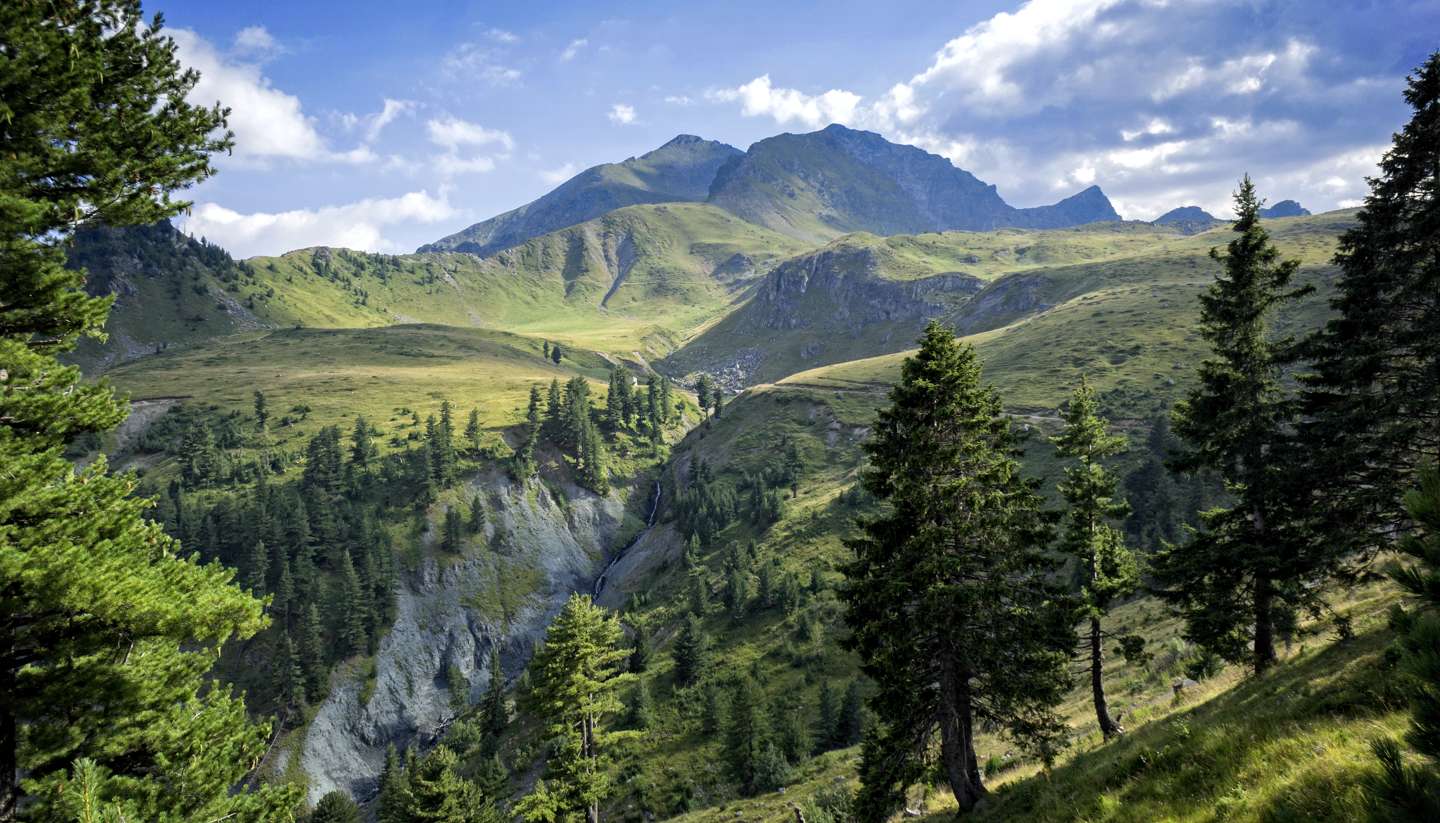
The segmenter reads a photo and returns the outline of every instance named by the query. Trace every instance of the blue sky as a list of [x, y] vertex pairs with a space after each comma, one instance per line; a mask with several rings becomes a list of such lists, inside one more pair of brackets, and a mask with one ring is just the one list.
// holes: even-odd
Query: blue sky
[[319, 244], [402, 252], [532, 199], [586, 166], [640, 154], [683, 132], [745, 146], [774, 133], [809, 131], [837, 121], [941, 154], [992, 184], [1015, 206], [1050, 203], [1095, 182], [1127, 218], [1150, 219], [1173, 206], [1194, 203], [1223, 214], [1236, 179], [1248, 170], [1269, 199], [1296, 198], [1315, 211], [1357, 204], [1375, 162], [1407, 115], [1400, 96], [1405, 74], [1440, 44], [1440, 0], [1337, 2], [1252, 0], [1033, 0], [1029, 2], [760, 2], [694, 3], [446, 2], [215, 2], [156, 0], [186, 62], [203, 73], [194, 100], [229, 104], [238, 147], [194, 193], [195, 209], [181, 224], [245, 257]]

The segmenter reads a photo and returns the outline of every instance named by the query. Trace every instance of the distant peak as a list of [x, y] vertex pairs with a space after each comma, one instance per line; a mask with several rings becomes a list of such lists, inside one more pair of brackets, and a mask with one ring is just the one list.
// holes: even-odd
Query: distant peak
[[679, 134], [660, 147], [662, 148], [711, 142], [697, 135], [688, 134]]

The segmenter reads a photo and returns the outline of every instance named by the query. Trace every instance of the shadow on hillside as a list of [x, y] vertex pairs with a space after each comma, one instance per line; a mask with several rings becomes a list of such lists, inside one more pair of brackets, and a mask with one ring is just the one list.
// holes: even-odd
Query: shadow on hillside
[[1054, 771], [999, 788], [973, 820], [1145, 820], [1170, 819], [1353, 820], [1359, 800], [1359, 779], [1369, 765], [1368, 739], [1400, 726], [1403, 701], [1386, 683], [1381, 658], [1389, 633], [1377, 630], [1291, 659], [1263, 679], [1247, 681], [1201, 704], [1143, 726], [1114, 743], [1081, 754]]

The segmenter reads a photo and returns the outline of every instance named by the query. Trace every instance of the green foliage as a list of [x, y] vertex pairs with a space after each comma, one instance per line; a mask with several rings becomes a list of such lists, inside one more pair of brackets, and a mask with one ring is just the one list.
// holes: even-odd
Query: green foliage
[[259, 818], [287, 816], [297, 799], [291, 790], [233, 791], [264, 750], [269, 724], [250, 722], [239, 699], [223, 688], [203, 688], [216, 646], [233, 636], [250, 637], [265, 625], [260, 603], [232, 583], [233, 572], [181, 557], [177, 545], [144, 516], [148, 503], [133, 496], [134, 478], [109, 475], [103, 457], [78, 472], [62, 456], [68, 440], [113, 428], [126, 414], [106, 384], [81, 384], [78, 370], [55, 361], [83, 336], [99, 337], [111, 300], [85, 294], [82, 273], [64, 268], [62, 247], [76, 229], [99, 223], [123, 225], [165, 220], [187, 206], [170, 195], [212, 174], [209, 155], [230, 146], [223, 110], [194, 107], [183, 101], [199, 76], [182, 68], [159, 20], [145, 21], [136, 2], [8, 3], [0, 14], [0, 42], [6, 55], [0, 90], [5, 128], [0, 136], [0, 401], [0, 608], [0, 790], [0, 820], [13, 817], [20, 800], [16, 776], [24, 773], [25, 813], [36, 820], [73, 818], [63, 791], [73, 765], [89, 789], [91, 809], [115, 810], [128, 819]]
[[1312, 511], [1325, 542], [1371, 553], [1386, 548], [1396, 527], [1406, 519], [1402, 499], [1420, 467], [1440, 461], [1440, 269], [1440, 193], [1435, 184], [1435, 169], [1440, 161], [1440, 52], [1435, 52], [1411, 75], [1403, 97], [1414, 112], [1385, 154], [1354, 226], [1342, 235], [1336, 261], [1341, 270], [1332, 304], [1336, 314], [1304, 347], [1316, 363], [1305, 390], [1304, 472], [1312, 481], [1310, 489], [1323, 503]]
[[1102, 735], [1108, 740], [1121, 730], [1110, 716], [1105, 693], [1102, 620], [1115, 600], [1132, 595], [1141, 581], [1137, 560], [1113, 522], [1128, 514], [1128, 505], [1117, 497], [1117, 484], [1104, 462], [1126, 450], [1126, 438], [1109, 434], [1107, 422], [1098, 415], [1094, 391], [1082, 380], [1064, 414], [1065, 430], [1052, 440], [1060, 457], [1072, 459], [1077, 464], [1067, 467], [1059, 489], [1067, 505], [1065, 530], [1059, 547], [1077, 561], [1080, 615], [1089, 625], [1089, 661], [1094, 705]]
[[349, 796], [339, 791], [331, 791], [322, 797], [307, 817], [307, 823], [361, 823], [361, 813], [359, 808]]
[[1372, 796], [1376, 819], [1391, 821], [1431, 819], [1440, 814], [1440, 468], [1422, 469], [1419, 486], [1404, 498], [1406, 510], [1418, 530], [1400, 542], [1399, 548], [1406, 562], [1392, 566], [1389, 576], [1413, 599], [1413, 609], [1393, 608], [1390, 622], [1397, 635], [1393, 654], [1398, 660], [1399, 677], [1410, 699], [1411, 721], [1404, 740], [1423, 758], [1422, 764], [1405, 764], [1396, 742], [1384, 739], [1376, 741], [1373, 749], [1382, 766], [1380, 775], [1373, 780]]
[[624, 708], [615, 691], [623, 680], [618, 667], [627, 654], [620, 644], [623, 634], [617, 619], [579, 593], [572, 596], [547, 630], [545, 643], [531, 661], [531, 690], [529, 696], [533, 710], [546, 720], [552, 752], [546, 763], [550, 794], [561, 813], [584, 814], [592, 821], [597, 820], [599, 805], [612, 790], [608, 768], [611, 746], [626, 734], [607, 729], [607, 720]]
[[1281, 258], [1257, 216], [1261, 204], [1247, 176], [1235, 196], [1235, 235], [1224, 253], [1211, 253], [1225, 267], [1201, 299], [1201, 335], [1212, 345], [1212, 356], [1200, 365], [1199, 384], [1175, 411], [1176, 429], [1188, 447], [1173, 463], [1183, 470], [1211, 469], [1221, 476], [1237, 499], [1233, 507], [1206, 513], [1202, 529], [1186, 544], [1158, 554], [1154, 567], [1169, 599], [1186, 615], [1188, 637], [1230, 661], [1242, 659], [1247, 653], [1257, 674], [1275, 663], [1275, 603], [1307, 604], [1317, 591], [1316, 578], [1323, 571], [1322, 545], [1311, 544], [1308, 554], [1297, 521], [1293, 461], [1285, 459], [1294, 410], [1279, 381], [1289, 342], [1272, 340], [1266, 326], [1277, 307], [1305, 293], [1306, 289], [1286, 290], [1300, 262]]
[[1017, 441], [993, 388], [984, 387], [975, 351], [937, 323], [931, 323], [915, 356], [908, 359], [865, 448], [872, 464], [864, 479], [870, 492], [888, 504], [884, 514], [861, 522], [863, 535], [850, 542], [856, 558], [844, 568], [848, 581], [842, 592], [853, 645], [878, 688], [870, 703], [881, 724], [865, 745], [860, 812], [863, 818], [881, 819], [893, 811], [905, 786], [917, 777], [931, 738], [939, 732], [942, 769], [963, 811], [972, 808], [984, 791], [974, 752], [975, 727], [982, 723], [1007, 730], [1025, 748], [1049, 758], [1059, 744], [1065, 726], [1052, 711], [1069, 686], [1065, 666], [1074, 641], [1068, 618], [1044, 578], [1047, 561], [1041, 551], [1050, 532], [1034, 482], [1022, 479], [1016, 459]]
[[674, 671], [677, 684], [683, 686], [695, 684], [703, 677], [708, 667], [708, 660], [710, 645], [699, 616], [691, 612], [686, 619], [673, 645]]

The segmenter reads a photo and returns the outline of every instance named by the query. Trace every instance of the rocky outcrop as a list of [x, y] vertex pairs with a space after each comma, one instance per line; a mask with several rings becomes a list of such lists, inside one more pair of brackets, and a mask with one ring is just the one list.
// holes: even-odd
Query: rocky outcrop
[[452, 718], [449, 670], [453, 665], [465, 679], [473, 703], [495, 675], [487, 669], [491, 646], [500, 645], [505, 678], [517, 677], [551, 619], [573, 591], [587, 591], [622, 527], [624, 504], [612, 497], [599, 497], [575, 486], [563, 489], [564, 499], [557, 499], [546, 484], [535, 481], [520, 486], [498, 473], [472, 479], [465, 496], [479, 494], [487, 509], [483, 537], [459, 555], [445, 555], [426, 544], [417, 565], [403, 576], [397, 595], [398, 609], [394, 625], [382, 640], [371, 671], [339, 676], [306, 732], [299, 762], [309, 781], [310, 802], [337, 788], [362, 801], [374, 796], [387, 745], [424, 745], [434, 740]]
[[1310, 216], [1311, 212], [1295, 200], [1285, 199], [1259, 211], [1262, 218], [1276, 218]]

